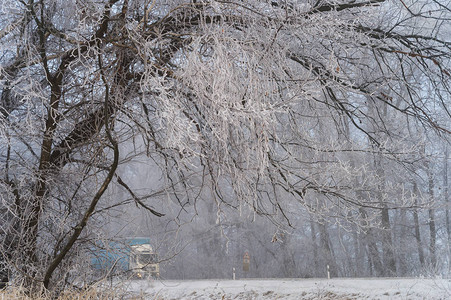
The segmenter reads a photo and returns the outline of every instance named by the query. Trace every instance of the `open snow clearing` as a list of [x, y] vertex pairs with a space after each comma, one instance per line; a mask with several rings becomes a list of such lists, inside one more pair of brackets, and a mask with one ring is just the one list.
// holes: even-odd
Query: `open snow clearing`
[[341, 299], [451, 299], [451, 279], [397, 278], [376, 278], [360, 279], [348, 278], [344, 279], [338, 278], [336, 279], [255, 279], [231, 280], [154, 280], [130, 281], [129, 289], [146, 299], [238, 299]]

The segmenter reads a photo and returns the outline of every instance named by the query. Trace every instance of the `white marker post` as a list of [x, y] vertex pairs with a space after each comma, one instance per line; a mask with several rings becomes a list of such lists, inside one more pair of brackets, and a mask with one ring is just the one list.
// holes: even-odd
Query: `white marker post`
[[327, 278], [330, 279], [330, 272], [329, 265], [327, 265]]
[[234, 268], [233, 266], [233, 280], [237, 280], [236, 279], [235, 266]]

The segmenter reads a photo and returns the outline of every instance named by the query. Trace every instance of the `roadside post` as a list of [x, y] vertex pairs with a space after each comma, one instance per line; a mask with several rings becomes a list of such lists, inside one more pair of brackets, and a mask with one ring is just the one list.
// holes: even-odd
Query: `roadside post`
[[250, 268], [250, 256], [248, 252], [249, 251], [246, 251], [243, 257], [243, 270], [244, 272], [248, 272]]

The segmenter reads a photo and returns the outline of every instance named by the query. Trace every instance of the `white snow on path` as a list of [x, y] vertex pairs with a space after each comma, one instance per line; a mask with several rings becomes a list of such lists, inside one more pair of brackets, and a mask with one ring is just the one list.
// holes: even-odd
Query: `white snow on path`
[[363, 279], [348, 278], [344, 279], [338, 278], [329, 280], [325, 279], [253, 279], [231, 280], [136, 280], [129, 283], [128, 289], [132, 291], [146, 299], [171, 300], [194, 299], [234, 299], [238, 300], [249, 299], [286, 299], [290, 300], [299, 299], [345, 299], [349, 300], [358, 299], [378, 299], [382, 300], [395, 299], [444, 299], [451, 299], [451, 279], [399, 278], [375, 278]]

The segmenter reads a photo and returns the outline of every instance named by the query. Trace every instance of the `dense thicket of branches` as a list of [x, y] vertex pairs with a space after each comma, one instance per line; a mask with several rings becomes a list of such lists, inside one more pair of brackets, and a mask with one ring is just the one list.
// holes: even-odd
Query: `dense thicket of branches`
[[[5, 277], [55, 290], [71, 282], [82, 246], [95, 233], [94, 224], [101, 224], [108, 207], [133, 202], [160, 217], [166, 208], [152, 206], [156, 187], [149, 183], [146, 191], [135, 191], [121, 166], [130, 162], [134, 155], [147, 155], [160, 167], [166, 192], [183, 207], [195, 203], [197, 199], [208, 198], [216, 209], [210, 212], [221, 219], [224, 205], [237, 208], [248, 205], [256, 214], [268, 216], [278, 224], [294, 225], [297, 211], [304, 210], [312, 214], [312, 223], [319, 222], [325, 248], [329, 249], [324, 221], [340, 222], [341, 226], [363, 229], [368, 236], [376, 225], [383, 229], [378, 236], [381, 245], [368, 238], [366, 246], [377, 274], [396, 275], [391, 231], [392, 219], [399, 207], [419, 208], [435, 202], [437, 186], [446, 180], [433, 179], [438, 167], [430, 158], [441, 151], [438, 146], [450, 133], [450, 1], [369, 0], [347, 1], [207, 1], [111, 0], [107, 1], [5, 0], [1, 2], [0, 33], [0, 165], [1, 259]], [[111, 184], [117, 184], [128, 194], [129, 200], [101, 197]], [[436, 231], [433, 220], [437, 207], [428, 205], [431, 248], [434, 253]]]

